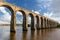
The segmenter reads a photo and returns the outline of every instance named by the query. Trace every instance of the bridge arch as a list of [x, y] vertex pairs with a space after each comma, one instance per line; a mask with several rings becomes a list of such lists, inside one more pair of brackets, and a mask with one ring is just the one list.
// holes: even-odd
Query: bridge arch
[[14, 23], [16, 23], [15, 18], [17, 18], [13, 16], [15, 16], [13, 8], [10, 6], [5, 4], [1, 4], [3, 5], [0, 5], [0, 7], [5, 7], [9, 9], [11, 13], [11, 17], [10, 26], [10, 30], [11, 32], [15, 32], [16, 28], [15, 27], [16, 24]]
[[43, 28], [43, 17], [40, 17], [41, 21], [41, 28]]
[[46, 18], [44, 18], [44, 28], [46, 28]]
[[36, 17], [36, 24], [35, 24], [37, 29], [40, 29], [40, 25], [39, 27], [40, 23], [39, 16], [38, 15], [34, 16]]
[[47, 28], [49, 28], [48, 19], [47, 20]]
[[30, 13], [27, 15], [31, 17], [31, 23], [30, 27], [31, 25], [31, 30], [35, 30], [35, 29], [34, 25], [35, 27], [34, 22], [34, 15], [31, 13]]
[[27, 32], [27, 25], [26, 27], [27, 24], [27, 20], [26, 22], [27, 18], [27, 14], [24, 12], [26, 11], [20, 10], [17, 11], [21, 12], [23, 19], [22, 23], [23, 31], [26, 30]]
[[8, 8], [11, 12], [13, 15], [14, 11], [13, 8], [11, 6], [7, 5], [3, 4], [5, 5], [0, 5], [0, 7], [4, 7]]

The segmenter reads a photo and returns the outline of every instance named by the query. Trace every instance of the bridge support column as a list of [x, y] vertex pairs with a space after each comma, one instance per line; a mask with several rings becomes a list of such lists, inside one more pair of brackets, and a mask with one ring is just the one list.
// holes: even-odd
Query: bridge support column
[[39, 29], [40, 31], [40, 19], [38, 19], [37, 22], [37, 27], [36, 25], [38, 31]]
[[41, 29], [43, 29], [44, 23], [43, 22], [44, 20], [42, 16], [41, 19]]
[[46, 19], [46, 29], [48, 26], [48, 19]]
[[47, 18], [47, 28], [49, 28], [49, 20]]
[[46, 20], [46, 29], [47, 27], [47, 18]]
[[27, 15], [23, 17], [23, 26], [22, 24], [23, 28], [23, 31], [27, 31], [28, 29], [28, 25], [27, 18], [28, 20]]
[[12, 13], [11, 18], [10, 30], [10, 32], [16, 32], [16, 14], [14, 13]]
[[45, 28], [45, 21], [43, 17], [43, 28]]
[[49, 29], [50, 27], [50, 19], [49, 21]]
[[46, 28], [46, 17], [44, 20], [44, 28]]
[[35, 17], [31, 18], [31, 30], [35, 30], [34, 18]]
[[51, 20], [50, 22], [50, 29], [51, 27]]
[[51, 27], [51, 20], [50, 22], [50, 29]]
[[48, 28], [50, 28], [50, 23], [48, 19]]
[[52, 26], [52, 21], [51, 23], [51, 28]]

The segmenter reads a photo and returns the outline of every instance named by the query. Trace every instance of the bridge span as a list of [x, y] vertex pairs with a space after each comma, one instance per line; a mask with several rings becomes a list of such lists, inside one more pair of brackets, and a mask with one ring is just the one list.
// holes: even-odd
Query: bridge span
[[[45, 17], [41, 15], [35, 13], [31, 11], [24, 9], [20, 7], [18, 7], [9, 3], [5, 2], [0, 2], [0, 7], [6, 7], [10, 10], [12, 14], [11, 17], [10, 30], [12, 32], [16, 32], [16, 12], [19, 11], [23, 14], [23, 26], [22, 24], [23, 28], [23, 31], [27, 31], [28, 29], [28, 15], [32, 16], [31, 17], [31, 30], [35, 30], [35, 25], [36, 27], [36, 29], [39, 30], [45, 28], [54, 28], [58, 26], [56, 25], [60, 24], [58, 22], [51, 19]], [[36, 26], [34, 22], [35, 21], [34, 18], [36, 17], [38, 19], [36, 20], [37, 22]]]

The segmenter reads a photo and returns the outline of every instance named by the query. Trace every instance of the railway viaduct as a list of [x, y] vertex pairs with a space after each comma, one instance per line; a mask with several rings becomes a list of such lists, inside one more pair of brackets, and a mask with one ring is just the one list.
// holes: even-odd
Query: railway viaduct
[[35, 22], [34, 18], [36, 17], [37, 20], [35, 21], [37, 21], [36, 28], [38, 30], [45, 28], [52, 28], [57, 27], [58, 24], [59, 23], [51, 19], [45, 17], [41, 15], [35, 13], [31, 11], [24, 9], [20, 7], [18, 7], [9, 3], [5, 2], [0, 2], [0, 7], [4, 7], [8, 8], [11, 12], [12, 15], [11, 16], [10, 29], [11, 32], [16, 32], [16, 12], [19, 11], [23, 14], [23, 26], [22, 24], [23, 28], [23, 31], [27, 31], [28, 29], [28, 15], [32, 16], [31, 17], [31, 30], [35, 30], [35, 25], [34, 20]]

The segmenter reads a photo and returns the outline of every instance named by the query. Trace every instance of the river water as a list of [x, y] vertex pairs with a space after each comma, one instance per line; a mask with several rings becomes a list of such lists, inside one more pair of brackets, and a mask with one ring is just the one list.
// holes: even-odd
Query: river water
[[10, 27], [8, 26], [1, 26], [0, 29], [0, 40], [60, 40], [60, 29], [56, 28], [52, 29], [47, 29], [39, 30], [31, 31], [29, 26], [28, 31], [22, 31], [22, 27], [20, 26], [19, 28], [17, 25], [16, 29], [16, 33], [10, 33]]

